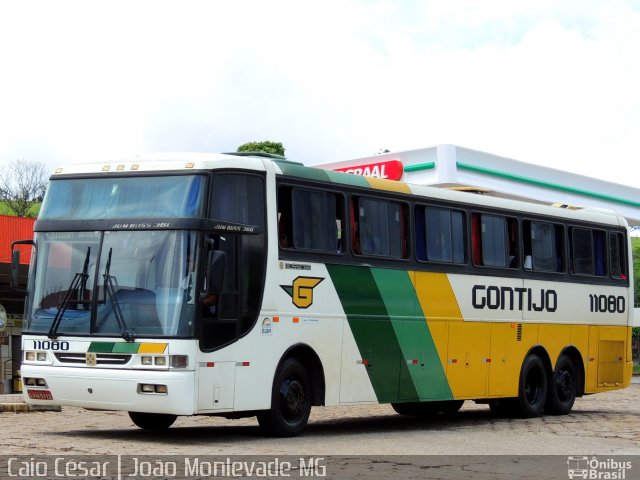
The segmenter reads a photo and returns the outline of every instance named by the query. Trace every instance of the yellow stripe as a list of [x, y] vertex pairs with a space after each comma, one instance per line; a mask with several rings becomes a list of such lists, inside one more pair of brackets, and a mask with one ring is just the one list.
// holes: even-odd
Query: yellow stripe
[[138, 352], [139, 354], [144, 353], [155, 354], [159, 354], [164, 353], [168, 344], [164, 343], [141, 343]]
[[406, 183], [402, 182], [372, 177], [364, 177], [372, 188], [383, 190], [410, 194], [411, 190]]

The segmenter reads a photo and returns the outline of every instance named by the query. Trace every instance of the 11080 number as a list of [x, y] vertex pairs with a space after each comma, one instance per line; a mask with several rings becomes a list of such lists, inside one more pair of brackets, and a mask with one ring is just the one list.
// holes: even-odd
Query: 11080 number
[[601, 295], [589, 294], [590, 304], [590, 311], [596, 313], [624, 313], [626, 309], [626, 302], [625, 297], [621, 296], [608, 295]]

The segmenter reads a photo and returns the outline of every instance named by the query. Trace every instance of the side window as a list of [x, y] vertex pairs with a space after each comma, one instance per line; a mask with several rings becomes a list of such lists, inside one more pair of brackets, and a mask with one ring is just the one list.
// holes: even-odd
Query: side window
[[625, 241], [624, 235], [620, 233], [610, 233], [609, 236], [610, 249], [609, 247], [610, 256], [611, 274], [612, 278], [627, 280], [626, 262]]
[[353, 252], [358, 255], [381, 256], [395, 258], [407, 258], [406, 243], [406, 206], [400, 203], [363, 197], [353, 199]]
[[593, 238], [591, 229], [577, 228], [571, 228], [571, 245], [570, 243], [571, 251], [572, 273], [582, 275], [594, 275], [593, 248]]
[[564, 271], [563, 251], [563, 226], [545, 222], [527, 221], [523, 225], [525, 252], [525, 261], [524, 265], [527, 270], [551, 272], [560, 272]]
[[418, 260], [425, 261], [465, 264], [465, 256], [464, 213], [461, 211], [444, 208], [417, 206], [415, 211], [416, 221], [416, 256]]
[[495, 215], [474, 213], [472, 217], [472, 250], [474, 265], [510, 268], [515, 268], [519, 267], [518, 244], [518, 224], [516, 219]]
[[213, 180], [211, 210], [211, 217], [215, 220], [258, 226], [264, 228], [265, 224], [265, 218], [264, 183], [262, 178], [256, 175], [251, 175], [236, 173], [217, 173]]
[[339, 202], [336, 194], [318, 191], [295, 188], [292, 190], [293, 222], [293, 248], [300, 249], [315, 250], [335, 253], [341, 251], [341, 233], [340, 228], [342, 223], [341, 214], [342, 208], [338, 209]]
[[283, 249], [294, 249], [333, 253], [341, 253], [343, 249], [342, 243], [343, 203], [342, 196], [336, 193], [295, 187], [281, 186], [278, 191], [278, 224], [279, 246]]
[[572, 273], [580, 275], [607, 276], [606, 235], [604, 231], [573, 227], [571, 231], [570, 239], [571, 243], [570, 245], [572, 265]]

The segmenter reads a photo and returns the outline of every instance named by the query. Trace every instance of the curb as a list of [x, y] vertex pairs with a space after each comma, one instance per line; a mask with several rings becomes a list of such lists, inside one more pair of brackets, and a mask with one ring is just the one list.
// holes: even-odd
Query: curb
[[18, 394], [8, 394], [4, 395], [0, 395], [0, 413], [4, 412], [15, 413], [25, 413], [37, 411], [53, 411], [58, 412], [62, 411], [61, 406], [53, 405], [30, 405], [23, 401], [22, 395]]

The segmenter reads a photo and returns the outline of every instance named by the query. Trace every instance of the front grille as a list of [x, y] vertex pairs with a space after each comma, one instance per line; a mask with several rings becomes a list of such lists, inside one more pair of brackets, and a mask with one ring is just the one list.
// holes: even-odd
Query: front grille
[[[131, 355], [121, 354], [107, 354], [101, 353], [96, 355], [96, 365], [124, 365], [128, 363], [131, 358]], [[86, 354], [82, 353], [55, 353], [55, 357], [60, 363], [69, 364], [87, 364]]]

